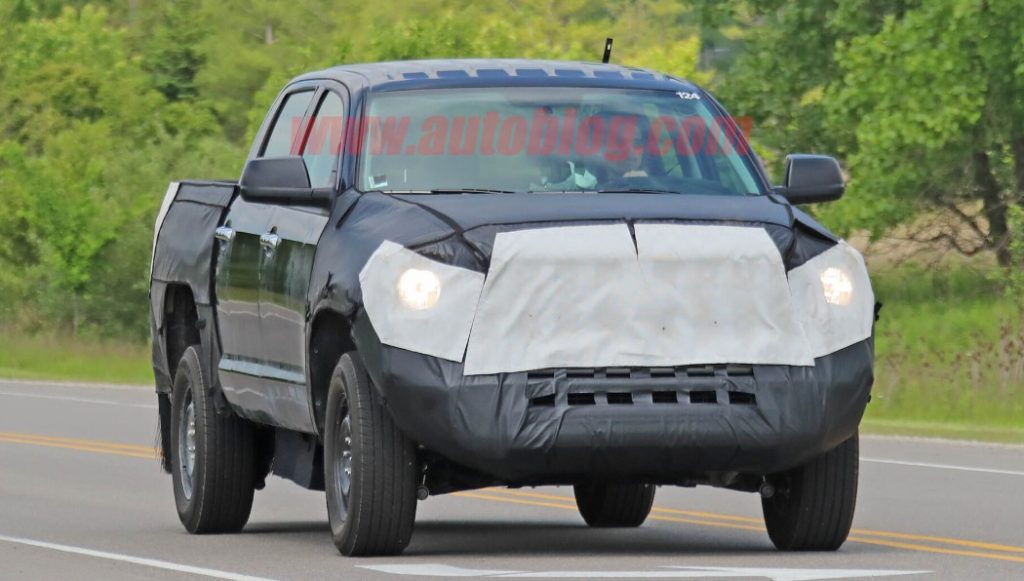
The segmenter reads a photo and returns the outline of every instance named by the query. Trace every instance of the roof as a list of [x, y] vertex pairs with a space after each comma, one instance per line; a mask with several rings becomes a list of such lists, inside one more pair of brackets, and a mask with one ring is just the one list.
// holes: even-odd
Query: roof
[[535, 83], [544, 79], [560, 84], [572, 84], [573, 79], [588, 85], [600, 84], [619, 87], [665, 85], [669, 88], [692, 87], [688, 82], [648, 69], [611, 64], [570, 61], [518, 59], [431, 59], [343, 65], [301, 75], [293, 80], [330, 79], [349, 82], [356, 76], [366, 85], [373, 87], [394, 83], [406, 84], [413, 82], [419, 85], [439, 84], [500, 85], [510, 81], [514, 84]]

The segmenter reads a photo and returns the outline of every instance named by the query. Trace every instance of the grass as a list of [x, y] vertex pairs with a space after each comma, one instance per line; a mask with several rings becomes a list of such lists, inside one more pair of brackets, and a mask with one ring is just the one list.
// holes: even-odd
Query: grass
[[147, 345], [117, 342], [101, 342], [38, 336], [28, 336], [3, 330], [0, 334], [0, 378], [73, 381], [153, 385], [150, 349]]
[[1006, 427], [944, 422], [934, 422], [894, 420], [879, 420], [868, 417], [861, 423], [861, 433], [881, 435], [927, 437], [1003, 443], [1010, 444], [1024, 444], [1024, 428]]
[[1007, 441], [1024, 441], [1024, 355], [1024, 325], [1013, 303], [1001, 294], [998, 286], [981, 274], [964, 267], [946, 271], [934, 271], [908, 267], [874, 277], [876, 296], [884, 305], [876, 330], [876, 381], [865, 428], [888, 432], [969, 437]]

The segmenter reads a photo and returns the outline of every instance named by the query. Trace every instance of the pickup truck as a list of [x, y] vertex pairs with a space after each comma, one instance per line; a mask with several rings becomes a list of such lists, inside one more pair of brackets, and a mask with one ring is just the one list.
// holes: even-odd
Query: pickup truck
[[299, 76], [283, 87], [256, 136], [239, 181], [181, 181], [170, 184], [156, 221], [150, 291], [153, 353], [163, 466], [172, 475], [178, 515], [189, 533], [239, 532], [249, 519], [254, 493], [271, 473], [325, 493], [333, 541], [344, 556], [398, 554], [410, 543], [417, 503], [429, 496], [489, 486], [572, 485], [581, 517], [592, 527], [637, 527], [649, 516], [657, 486], [713, 486], [760, 494], [769, 538], [781, 550], [836, 550], [851, 530], [858, 480], [858, 429], [873, 382], [873, 325], [878, 311], [862, 256], [796, 206], [839, 199], [845, 188], [840, 166], [827, 155], [789, 155], [782, 184], [773, 186], [737, 124], [710, 94], [690, 82], [654, 71], [608, 64], [520, 60], [433, 60], [340, 66]]

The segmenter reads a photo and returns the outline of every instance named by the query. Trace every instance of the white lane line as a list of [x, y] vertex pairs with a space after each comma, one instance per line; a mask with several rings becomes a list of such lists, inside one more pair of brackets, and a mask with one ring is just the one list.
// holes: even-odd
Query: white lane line
[[237, 581], [274, 581], [267, 578], [250, 576], [241, 574], [169, 562], [89, 549], [34, 540], [0, 535], [0, 541], [69, 553], [110, 560], [207, 577]]
[[449, 578], [468, 577], [482, 577], [494, 579], [515, 578], [557, 578], [562, 579], [577, 578], [586, 579], [603, 578], [622, 579], [631, 578], [635, 579], [734, 578], [760, 578], [775, 581], [813, 581], [928, 574], [932, 571], [876, 570], [856, 569], [802, 569], [715, 567], [690, 567], [670, 566], [650, 570], [626, 571], [505, 571], [470, 569], [442, 564], [413, 564], [357, 565], [361, 568], [394, 575]]
[[109, 400], [76, 397], [68, 396], [61, 396], [0, 391], [0, 396], [22, 397], [27, 398], [51, 400], [66, 401], [80, 403], [87, 403], [151, 409], [155, 410], [158, 406], [150, 404], [144, 404], [121, 402]]
[[1024, 471], [1005, 470], [974, 467], [929, 463], [870, 458], [861, 458], [861, 461], [866, 462], [913, 467], [918, 467], [959, 471], [1017, 476], [1024, 476]]
[[[974, 447], [1024, 450], [1024, 444], [1016, 443], [993, 442], [969, 439], [958, 439], [924, 436], [894, 435], [862, 433], [859, 438], [863, 441], [871, 440], [884, 443], [888, 441], [907, 442], [917, 444], [931, 444], [950, 447]], [[983, 427], [969, 426], [946, 425], [942, 428], [952, 431], [963, 431], [984, 429]], [[996, 428], [1001, 433], [1019, 433], [1024, 435], [1024, 430], [1012, 428]]]

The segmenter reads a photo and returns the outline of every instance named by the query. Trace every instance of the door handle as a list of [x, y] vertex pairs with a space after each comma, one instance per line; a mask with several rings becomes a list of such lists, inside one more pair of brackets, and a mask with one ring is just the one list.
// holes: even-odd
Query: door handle
[[226, 243], [230, 243], [233, 239], [235, 235], [235, 231], [231, 228], [226, 226], [222, 226], [215, 229], [215, 237], [216, 239]]
[[265, 233], [260, 236], [260, 244], [269, 252], [274, 252], [280, 243], [280, 236], [272, 232]]

